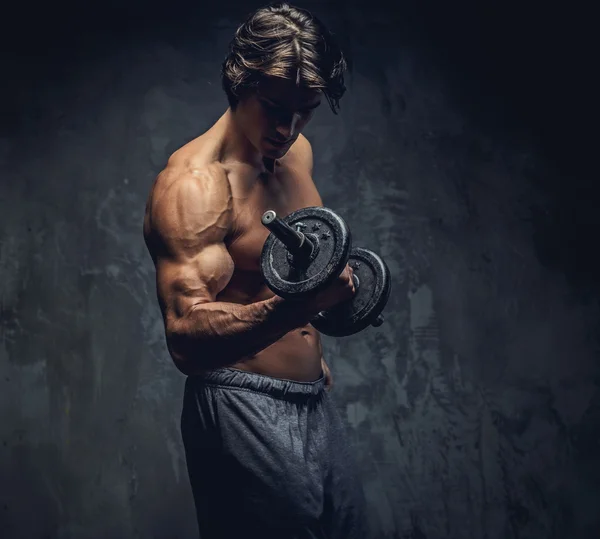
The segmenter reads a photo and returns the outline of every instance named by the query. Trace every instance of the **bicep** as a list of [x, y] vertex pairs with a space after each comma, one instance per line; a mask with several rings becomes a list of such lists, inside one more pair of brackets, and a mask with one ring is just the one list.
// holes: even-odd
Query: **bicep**
[[185, 317], [199, 304], [214, 301], [218, 293], [224, 289], [233, 275], [233, 262], [225, 245], [224, 240], [230, 230], [232, 213], [231, 194], [227, 177], [219, 170], [211, 169], [177, 179], [167, 187], [152, 211], [152, 226], [155, 240], [160, 247], [156, 258], [157, 290], [164, 316], [167, 324]]
[[197, 253], [182, 260], [167, 258], [157, 261], [157, 286], [159, 298], [165, 312], [165, 318], [170, 321], [175, 321], [184, 318], [195, 308], [201, 304], [215, 301], [217, 296], [228, 284], [233, 274], [234, 264], [232, 259], [223, 243], [213, 243], [205, 246]]

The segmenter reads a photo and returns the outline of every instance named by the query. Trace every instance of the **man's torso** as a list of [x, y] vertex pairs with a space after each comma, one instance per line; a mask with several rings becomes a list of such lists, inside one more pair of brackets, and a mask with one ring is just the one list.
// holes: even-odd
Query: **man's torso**
[[[261, 216], [267, 210], [274, 210], [281, 218], [300, 208], [322, 204], [307, 166], [294, 146], [303, 141], [297, 141], [276, 165], [273, 171], [260, 171], [250, 165], [225, 159], [221, 155], [222, 142], [217, 122], [213, 127], [175, 152], [171, 158], [168, 166], [191, 170], [201, 170], [208, 166], [222, 166], [227, 175], [232, 193], [233, 215], [233, 225], [225, 239], [225, 245], [234, 263], [233, 276], [228, 284], [217, 297], [216, 301], [244, 304], [248, 304], [271, 298], [273, 294], [263, 281], [260, 271], [260, 261], [263, 245], [270, 232], [261, 224]], [[313, 381], [321, 375], [321, 355], [319, 333], [309, 325], [290, 332], [278, 341], [252, 356], [244, 358], [231, 366], [235, 368], [286, 379], [301, 381]], [[159, 176], [149, 197], [156, 199], [182, 175], [175, 173]]]

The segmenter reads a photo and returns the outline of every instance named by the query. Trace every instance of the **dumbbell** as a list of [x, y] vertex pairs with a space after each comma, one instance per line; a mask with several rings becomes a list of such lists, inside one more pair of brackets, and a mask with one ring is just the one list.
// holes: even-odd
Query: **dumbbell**
[[390, 271], [384, 261], [372, 251], [360, 248], [352, 248], [351, 233], [344, 219], [332, 210], [324, 207], [307, 207], [293, 212], [282, 219], [272, 210], [265, 211], [260, 221], [271, 232], [264, 244], [261, 255], [261, 274], [267, 285], [275, 294], [288, 299], [303, 299], [328, 287], [340, 275], [347, 264], [353, 268], [353, 275], [356, 292], [353, 298], [317, 315], [310, 323], [319, 331], [326, 335], [339, 337], [355, 334], [369, 326], [379, 326], [384, 322], [382, 311], [387, 303], [391, 289]]

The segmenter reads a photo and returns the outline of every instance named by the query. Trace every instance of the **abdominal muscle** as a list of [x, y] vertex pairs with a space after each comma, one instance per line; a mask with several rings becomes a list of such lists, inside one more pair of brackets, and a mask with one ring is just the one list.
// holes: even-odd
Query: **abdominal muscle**
[[[321, 378], [321, 356], [320, 335], [316, 329], [310, 325], [292, 330], [277, 341], [256, 354], [241, 359], [230, 367], [233, 368], [283, 379], [301, 382], [310, 382]], [[217, 301], [249, 304], [247, 303], [262, 301], [274, 295], [265, 286], [250, 302], [246, 297], [244, 302], [240, 296], [245, 295], [231, 286], [233, 283], [218, 296]]]
[[283, 379], [301, 382], [311, 382], [321, 378], [321, 356], [318, 343], [318, 335], [315, 329], [307, 325], [307, 327], [291, 331], [278, 341], [248, 359], [244, 359], [230, 366], [238, 369]]

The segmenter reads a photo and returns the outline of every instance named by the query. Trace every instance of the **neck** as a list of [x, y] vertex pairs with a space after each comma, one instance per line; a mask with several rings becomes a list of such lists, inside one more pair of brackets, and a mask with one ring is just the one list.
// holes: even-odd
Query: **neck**
[[236, 116], [235, 112], [228, 108], [219, 121], [223, 124], [224, 140], [223, 154], [227, 157], [236, 161], [248, 164], [261, 170], [265, 169], [270, 170], [275, 166], [274, 160], [265, 157], [256, 149], [245, 135], [243, 130]]
[[276, 164], [277, 161], [273, 158], [265, 157], [263, 157], [262, 161], [265, 168], [270, 174], [274, 173]]

